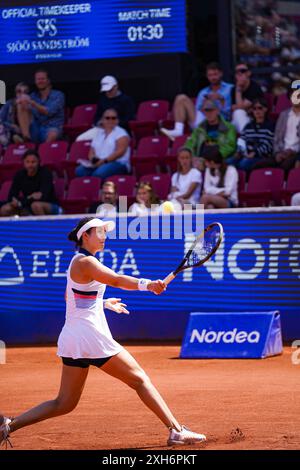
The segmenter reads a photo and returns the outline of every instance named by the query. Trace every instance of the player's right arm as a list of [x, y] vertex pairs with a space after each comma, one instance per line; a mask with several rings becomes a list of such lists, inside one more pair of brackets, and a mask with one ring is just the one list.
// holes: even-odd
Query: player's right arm
[[[117, 288], [128, 290], [139, 290], [139, 279], [131, 276], [117, 274], [112, 270], [101, 263], [95, 258], [91, 256], [88, 256], [75, 261], [74, 274], [71, 272], [72, 279], [79, 282], [72, 276], [80, 274], [84, 275], [84, 280], [78, 281], [81, 282], [90, 282], [91, 280], [95, 280], [104, 284]], [[147, 289], [157, 295], [161, 294], [166, 288], [165, 284], [160, 280], [148, 282]], [[81, 273], [77, 272], [81, 270]], [[73, 272], [73, 265], [72, 270]]]

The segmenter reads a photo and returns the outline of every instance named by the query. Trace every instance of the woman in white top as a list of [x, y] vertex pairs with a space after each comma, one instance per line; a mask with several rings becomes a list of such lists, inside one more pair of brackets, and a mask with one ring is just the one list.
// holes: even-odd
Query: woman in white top
[[178, 171], [172, 175], [172, 183], [171, 192], [167, 198], [176, 206], [180, 205], [182, 209], [185, 203], [195, 205], [200, 202], [200, 197], [202, 181], [202, 176], [200, 171], [193, 167], [193, 156], [191, 150], [184, 148], [179, 149], [177, 157], [178, 165]]
[[76, 170], [76, 176], [96, 176], [104, 179], [115, 174], [127, 174], [130, 170], [130, 160], [129, 135], [124, 129], [118, 126], [118, 115], [116, 110], [112, 109], [108, 109], [104, 111], [101, 120], [101, 126], [95, 137], [91, 143], [91, 148], [89, 154], [89, 159], [91, 163], [90, 167], [80, 165]]
[[201, 204], [203, 204], [205, 208], [229, 208], [238, 206], [238, 172], [234, 166], [227, 166], [221, 154], [217, 151], [205, 156], [206, 171], [205, 169], [203, 196], [201, 198]]
[[66, 305], [66, 320], [58, 341], [58, 354], [62, 359], [63, 364], [60, 390], [56, 398], [43, 403], [14, 418], [10, 418], [0, 415], [0, 444], [9, 442], [9, 435], [16, 430], [49, 418], [67, 414], [75, 408], [82, 394], [90, 365], [100, 368], [108, 374], [120, 380], [136, 391], [142, 401], [165, 425], [170, 430], [168, 442], [170, 445], [191, 443], [204, 441], [206, 436], [194, 433], [179, 424], [158, 392], [146, 374], [129, 352], [113, 339], [104, 314], [103, 305], [119, 313], [129, 313], [120, 299], [114, 299], [103, 300], [106, 285], [127, 290], [135, 290], [148, 291], [158, 295], [165, 291], [166, 285], [160, 280], [152, 281], [148, 279], [139, 279], [129, 276], [118, 274], [102, 264], [95, 255], [104, 249], [106, 232], [114, 229], [114, 222], [105, 222], [96, 218], [83, 218], [69, 235], [69, 240], [75, 241], [80, 250], [71, 260], [67, 274]]
[[159, 199], [155, 193], [153, 188], [151, 184], [146, 182], [142, 182], [138, 185], [136, 197], [136, 202], [131, 205], [128, 211], [130, 215], [136, 216], [140, 216], [154, 214], [159, 214], [159, 203], [160, 203]]

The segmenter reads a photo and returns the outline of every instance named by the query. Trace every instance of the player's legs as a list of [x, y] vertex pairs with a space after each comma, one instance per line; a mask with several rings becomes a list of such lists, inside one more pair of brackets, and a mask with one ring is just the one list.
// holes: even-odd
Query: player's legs
[[137, 392], [140, 398], [144, 403], [168, 428], [172, 428], [180, 431], [181, 427], [173, 415], [165, 402], [144, 371], [137, 362], [127, 350], [123, 349], [120, 353], [113, 357], [101, 367], [101, 370], [125, 383]]
[[88, 373], [88, 368], [75, 367], [63, 365], [60, 389], [58, 395], [55, 399], [44, 402], [37, 406], [14, 418], [10, 425], [10, 431], [13, 432], [23, 427], [54, 417], [69, 413], [75, 408], [78, 403], [82, 393]]

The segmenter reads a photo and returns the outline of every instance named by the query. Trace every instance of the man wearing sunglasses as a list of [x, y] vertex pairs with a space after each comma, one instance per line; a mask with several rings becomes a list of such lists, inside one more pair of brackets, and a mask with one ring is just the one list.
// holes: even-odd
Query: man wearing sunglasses
[[232, 122], [235, 126], [239, 134], [241, 134], [246, 125], [250, 122], [250, 118], [247, 112], [250, 110], [252, 103], [255, 99], [263, 97], [263, 93], [259, 85], [251, 79], [251, 72], [245, 63], [237, 63], [235, 70], [235, 85], [232, 91]]

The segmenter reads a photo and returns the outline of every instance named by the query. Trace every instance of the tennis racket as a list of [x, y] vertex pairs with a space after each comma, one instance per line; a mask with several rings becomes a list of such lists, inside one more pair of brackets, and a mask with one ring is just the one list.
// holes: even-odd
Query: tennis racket
[[222, 241], [223, 237], [223, 226], [219, 223], [215, 222], [207, 226], [196, 239], [175, 271], [172, 272], [162, 281], [167, 285], [175, 278], [177, 274], [185, 270], [185, 269], [197, 267], [202, 265], [211, 258], [218, 249]]

